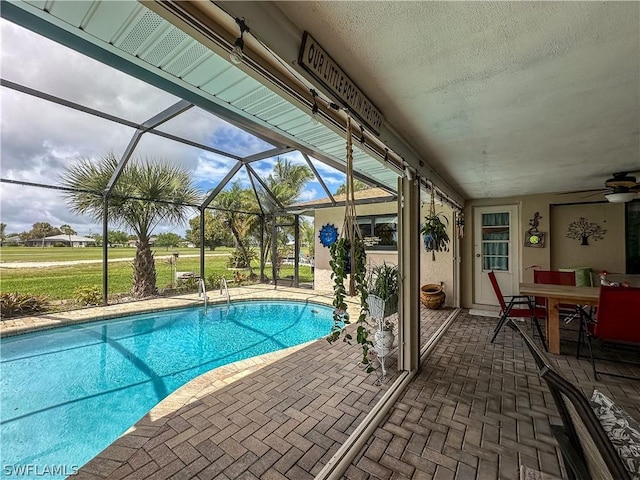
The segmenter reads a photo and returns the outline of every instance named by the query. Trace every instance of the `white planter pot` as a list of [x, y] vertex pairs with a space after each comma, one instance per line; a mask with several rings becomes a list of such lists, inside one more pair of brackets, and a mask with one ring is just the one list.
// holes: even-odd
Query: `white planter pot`
[[395, 336], [393, 331], [385, 331], [377, 330], [374, 335], [375, 345], [376, 350], [383, 351], [386, 355], [393, 346]]

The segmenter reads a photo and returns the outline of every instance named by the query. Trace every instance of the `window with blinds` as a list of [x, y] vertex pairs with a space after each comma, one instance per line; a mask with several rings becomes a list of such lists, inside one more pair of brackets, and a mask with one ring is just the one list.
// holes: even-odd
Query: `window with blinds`
[[490, 213], [482, 214], [482, 267], [484, 271], [508, 271], [510, 267], [509, 262], [510, 220], [510, 216], [507, 211], [502, 213]]

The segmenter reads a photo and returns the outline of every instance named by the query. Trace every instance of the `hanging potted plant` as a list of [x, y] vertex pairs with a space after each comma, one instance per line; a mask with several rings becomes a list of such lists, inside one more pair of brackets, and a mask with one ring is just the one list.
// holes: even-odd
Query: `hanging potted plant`
[[[361, 363], [367, 366], [367, 373], [375, 370], [369, 357], [369, 352], [374, 346], [369, 334], [369, 325], [367, 320], [368, 308], [367, 300], [366, 263], [365, 245], [357, 222], [353, 181], [353, 155], [350, 117], [347, 117], [347, 133], [346, 204], [344, 225], [339, 237], [330, 247], [332, 278], [334, 282], [334, 300], [333, 325], [327, 339], [331, 344], [343, 336], [343, 341], [350, 343], [354, 340], [362, 347], [362, 356]], [[360, 298], [360, 313], [356, 321], [355, 340], [351, 330], [346, 329], [351, 322], [347, 313], [346, 294], [353, 296], [357, 294]], [[345, 285], [346, 277], [349, 276], [349, 289]]]
[[432, 260], [435, 261], [435, 252], [440, 252], [449, 251], [449, 243], [450, 239], [447, 230], [449, 222], [446, 216], [441, 212], [436, 213], [435, 210], [434, 196], [432, 187], [431, 199], [429, 213], [425, 216], [425, 220], [420, 232], [422, 233], [425, 247], [428, 252], [432, 252]]

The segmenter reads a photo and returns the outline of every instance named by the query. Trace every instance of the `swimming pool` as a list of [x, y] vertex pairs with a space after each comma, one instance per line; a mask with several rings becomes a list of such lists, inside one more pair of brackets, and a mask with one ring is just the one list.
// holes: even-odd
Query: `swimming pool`
[[296, 345], [325, 336], [332, 326], [332, 307], [296, 302], [261, 301], [209, 307], [206, 313], [202, 307], [165, 311], [59, 328], [3, 339], [1, 348], [0, 409], [0, 443], [2, 447], [2, 474], [16, 476], [20, 468], [34, 478], [42, 478], [42, 473], [61, 473], [46, 478], [61, 478], [72, 473], [110, 444], [168, 394], [202, 373], [229, 363]]

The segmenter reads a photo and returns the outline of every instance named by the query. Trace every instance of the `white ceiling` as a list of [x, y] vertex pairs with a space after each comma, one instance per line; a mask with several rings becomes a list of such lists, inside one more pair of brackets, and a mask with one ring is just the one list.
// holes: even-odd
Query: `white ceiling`
[[[273, 15], [285, 16], [299, 33], [307, 29], [381, 110], [389, 124], [465, 198], [499, 197], [602, 187], [614, 171], [640, 171], [640, 2], [403, 2], [391, 1], [359, 2], [318, 1], [314, 2], [269, 2]], [[255, 2], [242, 2], [233, 7], [235, 15]], [[275, 33], [252, 30], [267, 41]]]

